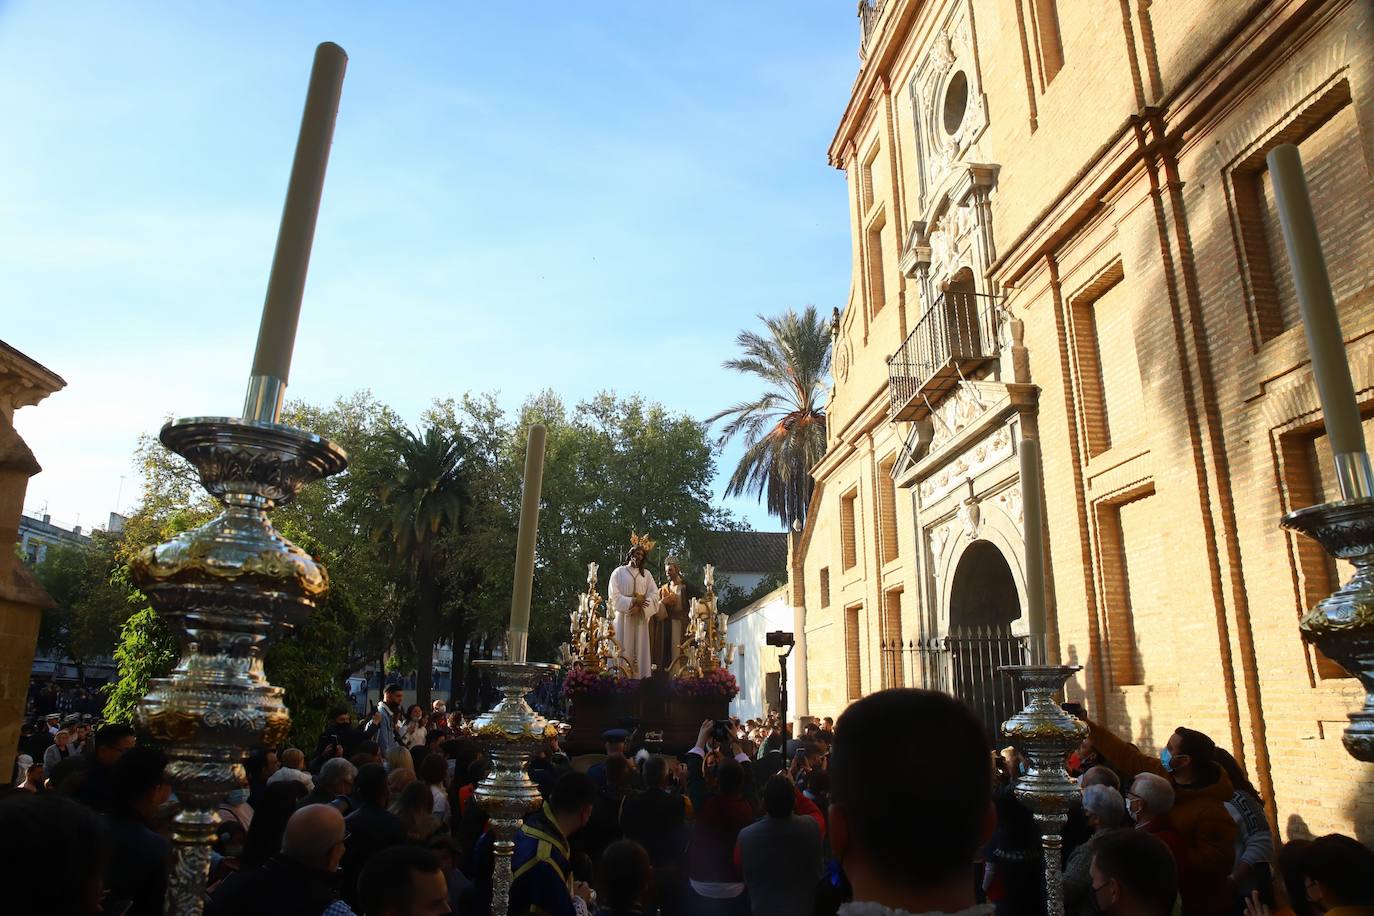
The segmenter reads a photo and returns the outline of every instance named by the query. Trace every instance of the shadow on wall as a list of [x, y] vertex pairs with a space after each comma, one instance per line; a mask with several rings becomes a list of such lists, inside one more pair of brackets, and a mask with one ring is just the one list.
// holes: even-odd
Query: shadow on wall
[[1365, 845], [1374, 848], [1374, 765], [1358, 761], [1349, 756], [1346, 763], [1356, 769], [1356, 778], [1352, 780], [1352, 789], [1347, 799], [1345, 811], [1347, 819], [1353, 826], [1356, 838]]

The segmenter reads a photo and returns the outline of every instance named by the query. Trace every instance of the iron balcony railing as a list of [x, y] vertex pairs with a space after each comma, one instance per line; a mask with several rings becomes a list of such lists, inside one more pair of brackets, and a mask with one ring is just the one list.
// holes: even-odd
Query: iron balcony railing
[[858, 0], [858, 15], [861, 25], [861, 33], [860, 56], [865, 55], [870, 36], [880, 17], [886, 0]]
[[971, 292], [950, 290], [943, 293], [925, 313], [898, 350], [888, 359], [889, 375], [890, 414], [893, 420], [908, 421], [925, 418], [936, 399], [955, 387], [962, 377], [998, 355], [998, 307], [993, 297]]

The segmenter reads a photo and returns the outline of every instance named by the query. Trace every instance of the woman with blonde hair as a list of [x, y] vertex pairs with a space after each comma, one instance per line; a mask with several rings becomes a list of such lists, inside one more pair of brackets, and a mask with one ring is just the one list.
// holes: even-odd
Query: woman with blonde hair
[[386, 770], [390, 773], [400, 769], [408, 770], [413, 773], [415, 769], [412, 755], [407, 747], [399, 745], [387, 752], [384, 762]]

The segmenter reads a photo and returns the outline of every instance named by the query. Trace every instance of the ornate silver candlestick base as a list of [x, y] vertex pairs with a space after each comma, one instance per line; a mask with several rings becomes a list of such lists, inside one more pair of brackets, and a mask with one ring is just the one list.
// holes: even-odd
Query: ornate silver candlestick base
[[1070, 806], [1082, 796], [1077, 783], [1069, 777], [1064, 765], [1065, 756], [1088, 735], [1088, 726], [1062, 709], [1054, 699], [1068, 678], [1081, 669], [1079, 665], [1020, 665], [1000, 667], [1000, 671], [1009, 674], [1027, 697], [1027, 707], [1003, 724], [1003, 735], [1023, 747], [1029, 761], [1027, 775], [1018, 782], [1015, 789], [1016, 796], [1029, 807], [1042, 832], [1047, 916], [1064, 916], [1062, 877], [1062, 833]]
[[1331, 557], [1354, 563], [1355, 572], [1351, 579], [1309, 611], [1300, 621], [1299, 628], [1305, 640], [1318, 646], [1323, 653], [1360, 681], [1366, 695], [1362, 710], [1348, 714], [1351, 723], [1344, 731], [1343, 742], [1348, 752], [1361, 761], [1374, 762], [1374, 498], [1361, 498], [1329, 503], [1295, 511], [1283, 517], [1282, 526], [1317, 540]]
[[153, 738], [165, 744], [170, 761], [167, 773], [182, 807], [172, 826], [177, 859], [167, 887], [166, 913], [178, 916], [201, 913], [220, 801], [243, 780], [242, 758], [254, 744], [276, 745], [286, 738], [291, 722], [280, 689], [267, 683], [261, 655], [275, 628], [303, 621], [329, 590], [326, 569], [273, 530], [267, 512], [291, 498], [307, 483], [342, 471], [348, 459], [335, 444], [289, 427], [234, 418], [196, 418], [173, 421], [162, 428], [161, 442], [195, 466], [206, 489], [223, 503], [225, 512], [207, 524], [140, 552], [130, 564], [135, 581], [178, 636], [183, 654], [171, 677], [153, 680], [137, 712], [139, 725]]
[[524, 816], [540, 807], [542, 798], [526, 771], [526, 766], [543, 741], [557, 735], [557, 728], [534, 712], [524, 698], [543, 678], [557, 671], [559, 666], [553, 664], [483, 660], [472, 663], [490, 674], [503, 698], [494, 708], [473, 721], [474, 733], [492, 757], [492, 771], [476, 788], [474, 797], [487, 813], [494, 840], [495, 858], [492, 885], [492, 916], [507, 916], [512, 879], [512, 858], [515, 838]]

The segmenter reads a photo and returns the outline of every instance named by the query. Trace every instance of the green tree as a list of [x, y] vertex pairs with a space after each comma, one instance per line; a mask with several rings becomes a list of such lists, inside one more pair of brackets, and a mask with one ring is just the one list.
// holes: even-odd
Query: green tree
[[108, 721], [132, 724], [138, 703], [147, 693], [149, 679], [168, 675], [175, 665], [179, 655], [175, 639], [162, 619], [150, 608], [145, 607], [131, 615], [123, 624], [119, 643], [114, 652], [118, 675], [110, 687], [104, 715]]
[[439, 549], [445, 534], [463, 525], [471, 498], [465, 466], [471, 445], [463, 434], [430, 422], [419, 432], [398, 425], [384, 433], [385, 448], [395, 462], [376, 488], [381, 510], [373, 531], [404, 576], [409, 597], [402, 608], [412, 620], [411, 637], [417, 676], [416, 702], [429, 707], [434, 647], [438, 635], [439, 613], [444, 600], [445, 566]]
[[33, 572], [58, 606], [43, 613], [38, 640], [39, 649], [47, 653], [69, 659], [77, 669], [79, 680], [84, 684], [85, 670], [94, 659], [110, 655], [119, 639], [121, 626], [130, 613], [127, 587], [116, 577], [118, 538], [103, 531], [94, 531], [88, 545], [57, 544], [48, 549]]
[[768, 333], [741, 331], [736, 340], [745, 355], [724, 362], [724, 367], [754, 376], [763, 381], [766, 389], [758, 398], [732, 406], [708, 418], [707, 426], [728, 418], [719, 436], [722, 444], [738, 435], [745, 439], [745, 452], [727, 483], [726, 496], [749, 495], [765, 498], [767, 511], [789, 526], [795, 521], [804, 521], [814, 486], [810, 471], [826, 451], [826, 420], [822, 401], [830, 360], [829, 324], [818, 315], [815, 305], [808, 305], [800, 315], [794, 309], [774, 318], [759, 317]]

